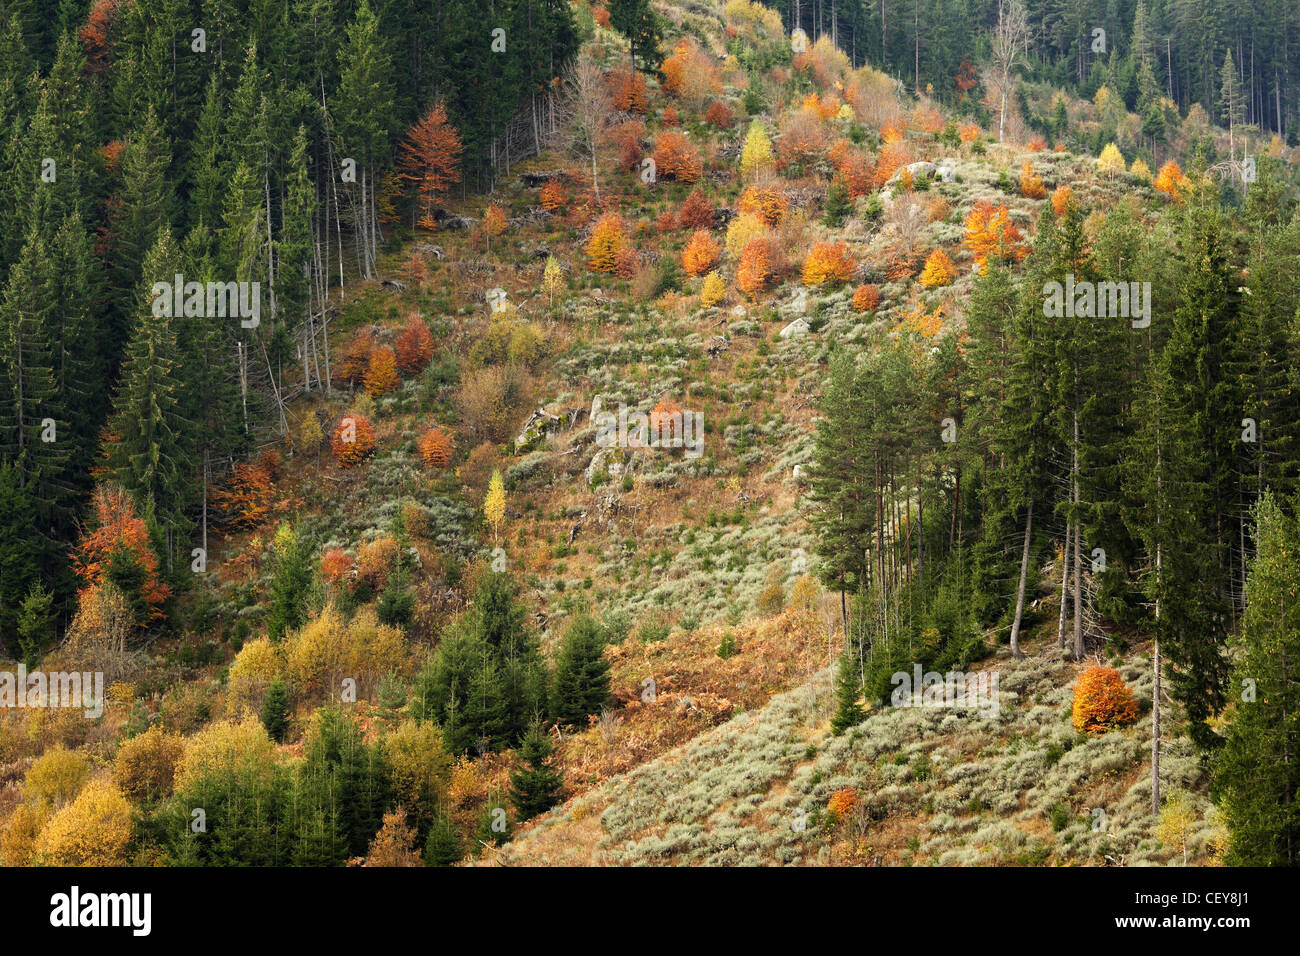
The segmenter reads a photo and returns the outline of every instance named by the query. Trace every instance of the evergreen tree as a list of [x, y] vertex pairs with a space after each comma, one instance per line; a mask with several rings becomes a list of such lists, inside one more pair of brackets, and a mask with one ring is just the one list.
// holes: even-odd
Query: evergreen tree
[[1300, 770], [1295, 759], [1300, 736], [1295, 717], [1300, 696], [1300, 603], [1294, 599], [1300, 584], [1300, 525], [1294, 500], [1285, 512], [1271, 493], [1266, 493], [1255, 510], [1257, 553], [1249, 568], [1246, 611], [1235, 644], [1233, 692], [1241, 696], [1228, 711], [1225, 744], [1214, 761], [1213, 788], [1231, 838], [1228, 864], [1240, 866], [1294, 866], [1300, 856], [1300, 816], [1297, 812], [1297, 796], [1300, 792]]
[[604, 648], [598, 623], [586, 613], [573, 618], [559, 649], [555, 666], [552, 714], [557, 723], [584, 726], [588, 715], [599, 714], [608, 703], [610, 694], [609, 665], [603, 654]]
[[283, 742], [288, 729], [289, 698], [287, 687], [281, 678], [277, 677], [270, 683], [264, 698], [260, 716], [261, 721], [271, 739], [279, 743]]
[[865, 713], [859, 702], [863, 688], [859, 661], [857, 657], [846, 650], [839, 662], [836, 680], [836, 688], [837, 710], [831, 721], [832, 733], [839, 735], [861, 723], [865, 718]]
[[459, 838], [454, 826], [446, 816], [440, 815], [431, 824], [425, 846], [424, 858], [427, 865], [440, 867], [452, 865], [463, 858], [464, 852]]
[[550, 760], [554, 749], [549, 737], [537, 726], [533, 726], [525, 737], [519, 755], [523, 765], [511, 772], [511, 800], [522, 821], [545, 812], [558, 803], [563, 783], [563, 775], [552, 766]]
[[278, 641], [289, 631], [298, 629], [306, 622], [308, 605], [314, 576], [314, 551], [311, 541], [299, 528], [284, 524], [277, 533], [273, 545], [275, 555], [271, 587], [270, 604], [267, 616], [267, 635], [272, 642]]

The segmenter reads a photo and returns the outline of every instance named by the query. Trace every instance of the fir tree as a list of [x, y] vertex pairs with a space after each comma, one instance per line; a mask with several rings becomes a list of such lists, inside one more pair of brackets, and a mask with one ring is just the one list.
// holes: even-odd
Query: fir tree
[[604, 647], [598, 623], [588, 615], [583, 614], [574, 618], [567, 631], [558, 653], [555, 668], [552, 701], [552, 714], [558, 723], [582, 726], [589, 715], [598, 714], [607, 705], [610, 693], [609, 664], [603, 655]]

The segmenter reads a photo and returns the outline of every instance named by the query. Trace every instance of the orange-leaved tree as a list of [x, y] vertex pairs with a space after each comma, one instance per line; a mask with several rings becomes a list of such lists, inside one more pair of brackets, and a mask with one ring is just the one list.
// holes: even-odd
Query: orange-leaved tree
[[451, 186], [462, 179], [458, 161], [463, 148], [457, 129], [449, 122], [445, 105], [440, 101], [432, 104], [426, 113], [410, 130], [405, 141], [400, 145], [397, 160], [398, 170], [403, 180], [415, 188], [418, 199], [419, 214], [418, 225], [431, 230], [437, 227], [433, 208], [444, 197]]
[[750, 213], [758, 217], [768, 226], [776, 226], [781, 222], [788, 208], [789, 202], [784, 193], [778, 189], [768, 186], [759, 186], [755, 185], [747, 188], [740, 198], [738, 205], [741, 211]]
[[698, 277], [709, 271], [718, 260], [721, 250], [719, 243], [705, 230], [700, 229], [694, 232], [682, 254], [683, 269], [691, 276]]
[[744, 293], [752, 298], [764, 290], [772, 275], [773, 264], [768, 238], [760, 236], [748, 240], [743, 247], [737, 269], [737, 286]]
[[423, 433], [418, 442], [420, 455], [425, 464], [432, 468], [444, 468], [451, 463], [453, 446], [451, 436], [440, 428], [432, 428]]
[[482, 230], [488, 241], [488, 248], [491, 249], [491, 240], [505, 233], [508, 227], [508, 222], [504, 210], [498, 205], [494, 203], [487, 210], [481, 224]]
[[159, 608], [170, 593], [170, 588], [159, 579], [157, 556], [154, 552], [145, 521], [139, 516], [132, 500], [125, 490], [115, 483], [103, 483], [94, 488], [92, 507], [95, 517], [92, 530], [85, 533], [72, 554], [74, 571], [83, 583], [79, 596], [107, 582], [116, 585], [136, 607], [135, 622], [139, 624], [162, 616]]
[[1189, 181], [1175, 161], [1169, 160], [1161, 168], [1153, 184], [1155, 189], [1165, 193], [1173, 199], [1180, 201]]
[[357, 331], [345, 350], [339, 368], [339, 377], [349, 384], [355, 384], [363, 380], [370, 365], [370, 356], [376, 345], [374, 334], [367, 327]]
[[353, 411], [339, 420], [331, 439], [331, 450], [337, 462], [344, 467], [351, 467], [364, 461], [374, 453], [376, 446], [376, 439], [373, 427], [365, 417]]
[[990, 255], [1007, 260], [1022, 260], [1027, 253], [1021, 232], [1011, 221], [1005, 203], [995, 208], [989, 200], [980, 200], [966, 217], [964, 244], [972, 254], [977, 264], [982, 268]]
[[550, 179], [542, 188], [540, 195], [541, 204], [548, 212], [555, 212], [562, 207], [566, 199], [565, 191], [563, 186], [557, 179]]
[[956, 274], [955, 267], [951, 259], [943, 249], [936, 249], [927, 259], [919, 281], [922, 286], [929, 288], [945, 286], [952, 282]]
[[1042, 199], [1046, 197], [1047, 192], [1042, 180], [1034, 171], [1032, 164], [1029, 160], [1025, 160], [1023, 164], [1020, 179], [1020, 190], [1023, 197], [1034, 199]]
[[397, 369], [396, 357], [392, 348], [381, 346], [372, 350], [370, 360], [364, 382], [367, 393], [374, 397], [396, 390], [400, 384], [400, 378]]
[[1070, 205], [1076, 201], [1071, 187], [1067, 184], [1063, 184], [1051, 193], [1051, 201], [1054, 213], [1059, 218], [1064, 217]]
[[815, 243], [805, 259], [802, 276], [805, 285], [833, 284], [850, 280], [854, 269], [854, 263], [847, 242], [823, 242]]
[[714, 207], [699, 187], [695, 187], [689, 194], [679, 210], [678, 221], [683, 228], [697, 229], [711, 227], [714, 222]]
[[585, 249], [589, 267], [595, 272], [606, 273], [613, 273], [618, 269], [621, 257], [627, 246], [627, 242], [623, 221], [617, 213], [610, 212], [604, 215], [596, 223], [586, 244]]
[[403, 372], [409, 374], [417, 374], [427, 367], [432, 357], [434, 349], [433, 337], [427, 326], [420, 318], [413, 316], [397, 339], [395, 345], [397, 367]]
[[1107, 666], [1093, 666], [1086, 669], [1079, 677], [1075, 687], [1072, 712], [1072, 723], [1077, 731], [1091, 733], [1103, 733], [1113, 727], [1132, 723], [1138, 717], [1138, 706], [1131, 691], [1117, 670]]
[[674, 129], [669, 129], [661, 133], [656, 144], [654, 159], [657, 175], [685, 183], [695, 183], [702, 175], [702, 163], [696, 150], [684, 133]]
[[869, 312], [876, 309], [880, 301], [880, 293], [876, 284], [860, 284], [855, 290], [851, 302], [852, 308], [859, 313]]

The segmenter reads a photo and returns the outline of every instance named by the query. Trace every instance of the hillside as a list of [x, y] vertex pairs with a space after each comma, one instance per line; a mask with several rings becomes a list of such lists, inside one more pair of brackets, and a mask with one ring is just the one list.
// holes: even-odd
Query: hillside
[[[48, 50], [17, 15], [1, 38], [36, 68], [0, 72], [4, 171], [53, 155], [70, 170], [35, 198], [6, 196], [0, 311], [7, 344], [0, 432], [0, 650], [7, 672], [98, 675], [103, 712], [15, 704], [0, 715], [0, 861], [7, 865], [1158, 866], [1291, 862], [1288, 700], [1300, 496], [1296, 296], [1276, 280], [1300, 262], [1299, 148], [1287, 144], [1282, 97], [1238, 115], [1229, 64], [1223, 127], [1212, 122], [1179, 51], [1180, 102], [1150, 89], [1138, 25], [1124, 55], [1069, 83], [1041, 49], [1012, 51], [999, 89], [989, 44], [1013, 17], [991, 14], [952, 75], [925, 84], [918, 31], [911, 77], [882, 29], [880, 61], [835, 19], [742, 0], [505, 4], [501, 68], [472, 62], [474, 15], [362, 2], [292, 18], [301, 58], [248, 18], [216, 63], [158, 72], [143, 52], [166, 38], [149, 2], [99, 0]], [[915, 671], [993, 680], [996, 709], [891, 700], [892, 684]], [[156, 277], [259, 285], [261, 317], [158, 302]], [[1152, 707], [1161, 715], [1153, 812]], [[943, 70], [963, 46], [935, 40]]]

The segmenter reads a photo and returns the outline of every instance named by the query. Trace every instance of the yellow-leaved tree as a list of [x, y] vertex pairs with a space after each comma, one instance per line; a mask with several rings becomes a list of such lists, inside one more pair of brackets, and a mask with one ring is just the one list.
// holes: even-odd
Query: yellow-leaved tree
[[483, 509], [485, 517], [493, 529], [494, 542], [499, 540], [499, 531], [505, 517], [506, 495], [502, 478], [499, 470], [494, 470], [491, 477], [488, 490], [483, 503]]
[[87, 784], [76, 799], [53, 816], [41, 831], [36, 841], [35, 856], [41, 864], [56, 866], [123, 866], [127, 861], [127, 851], [133, 829], [131, 805], [110, 781], [100, 778]]
[[1111, 177], [1125, 171], [1126, 163], [1122, 154], [1116, 144], [1112, 142], [1104, 148], [1098, 160], [1098, 171], [1107, 177]]
[[756, 119], [751, 122], [741, 156], [741, 175], [743, 180], [747, 181], [753, 178], [759, 171], [773, 166], [775, 159], [770, 140], [759, 121]]
[[714, 271], [706, 277], [702, 285], [700, 299], [703, 306], [707, 308], [718, 304], [725, 296], [725, 284], [718, 272]]
[[564, 282], [563, 271], [557, 259], [552, 255], [548, 255], [543, 275], [543, 289], [548, 295], [551, 307], [553, 310], [557, 293], [562, 291]]

